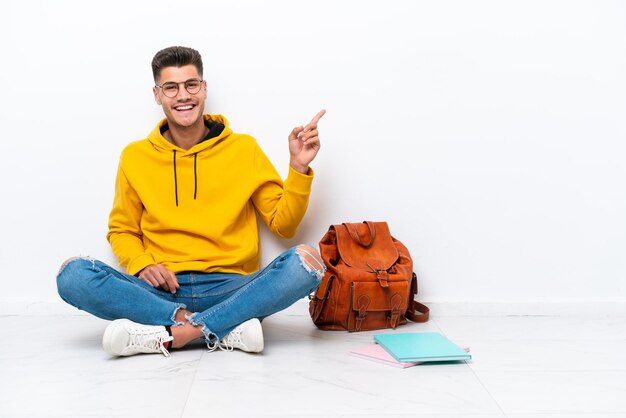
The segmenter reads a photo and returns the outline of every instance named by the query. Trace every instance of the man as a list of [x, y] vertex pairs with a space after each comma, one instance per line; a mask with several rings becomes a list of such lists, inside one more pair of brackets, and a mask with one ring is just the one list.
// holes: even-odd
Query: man
[[224, 116], [203, 114], [207, 94], [201, 57], [196, 50], [184, 47], [170, 47], [158, 52], [152, 62], [155, 100], [166, 116], [145, 139], [129, 144], [121, 154], [107, 238], [127, 275], [95, 259], [79, 257], [65, 261], [57, 277], [58, 292], [64, 300], [76, 307], [112, 322], [103, 335], [103, 349], [113, 356], [125, 356], [140, 353], [162, 353], [169, 356], [169, 350], [179, 348], [203, 336], [211, 350], [236, 348], [249, 352], [260, 352], [265, 348], [260, 320], [291, 305], [317, 288], [325, 267], [318, 253], [310, 246], [302, 245], [289, 249], [259, 272], [259, 242], [257, 214], [277, 236], [292, 237], [306, 211], [313, 175], [309, 165], [320, 149], [317, 124], [326, 111], [320, 111], [308, 125], [294, 128], [288, 138], [290, 157], [289, 173], [284, 182], [251, 136], [233, 133]]

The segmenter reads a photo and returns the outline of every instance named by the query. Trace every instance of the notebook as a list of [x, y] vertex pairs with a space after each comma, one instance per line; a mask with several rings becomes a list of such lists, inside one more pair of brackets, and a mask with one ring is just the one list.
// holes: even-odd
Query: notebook
[[454, 361], [469, 360], [472, 358], [470, 354], [441, 334], [434, 332], [419, 332], [417, 333], [406, 333], [378, 334], [374, 335], [374, 340], [399, 362], [421, 362]]
[[380, 345], [376, 344], [372, 344], [365, 347], [358, 348], [350, 351], [350, 355], [361, 358], [378, 362], [384, 364], [402, 368], [406, 368], [414, 366], [420, 363], [412, 362], [400, 362], [398, 361], [388, 353]]

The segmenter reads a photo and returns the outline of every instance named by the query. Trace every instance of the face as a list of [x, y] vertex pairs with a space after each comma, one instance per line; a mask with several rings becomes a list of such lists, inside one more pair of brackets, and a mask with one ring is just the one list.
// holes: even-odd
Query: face
[[[153, 90], [156, 102], [162, 107], [170, 126], [175, 125], [182, 128], [187, 128], [195, 125], [204, 123], [202, 117], [204, 110], [204, 104], [207, 96], [206, 89], [206, 82], [202, 81], [200, 89], [196, 94], [190, 94], [186, 89], [184, 84], [178, 84], [178, 92], [176, 96], [172, 97], [167, 97], [164, 93], [162, 88], [154, 87]], [[189, 65], [181, 67], [166, 67], [162, 69], [157, 84], [162, 85], [169, 82], [178, 83], [183, 83], [188, 80], [193, 79], [202, 79], [194, 65]]]

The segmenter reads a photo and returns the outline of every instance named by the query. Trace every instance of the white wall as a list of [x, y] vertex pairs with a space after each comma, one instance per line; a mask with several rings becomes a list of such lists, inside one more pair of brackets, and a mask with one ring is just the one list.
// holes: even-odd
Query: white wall
[[317, 243], [330, 224], [348, 221], [388, 220], [395, 236], [410, 248], [421, 280], [421, 299], [431, 302], [626, 302], [626, 194], [624, 189], [626, 138], [626, 3], [617, 1], [333, 1], [116, 1], [112, 2], [9, 0], [3, 4], [0, 60], [2, 148], [2, 219], [0, 312], [19, 312], [57, 301], [55, 275], [58, 265], [70, 255], [87, 254], [115, 263], [105, 237], [118, 155], [127, 142], [144, 137], [163, 115], [152, 99], [150, 61], [157, 49], [177, 44], [195, 47], [203, 54], [209, 91], [208, 112], [226, 114], [235, 130], [254, 135], [282, 174], [286, 174], [288, 159], [286, 137], [292, 127], [308, 121], [322, 106], [329, 111], [320, 124], [323, 148], [313, 165], [317, 174], [309, 212], [295, 240], [286, 243], [263, 232], [265, 262], [296, 242]]

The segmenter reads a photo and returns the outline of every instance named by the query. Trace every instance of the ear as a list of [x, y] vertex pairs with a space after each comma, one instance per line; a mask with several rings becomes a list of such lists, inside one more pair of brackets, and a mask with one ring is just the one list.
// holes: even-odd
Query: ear
[[155, 100], [158, 105], [162, 105], [160, 98], [159, 99], [158, 89], [157, 87], [153, 87], [153, 92]]

